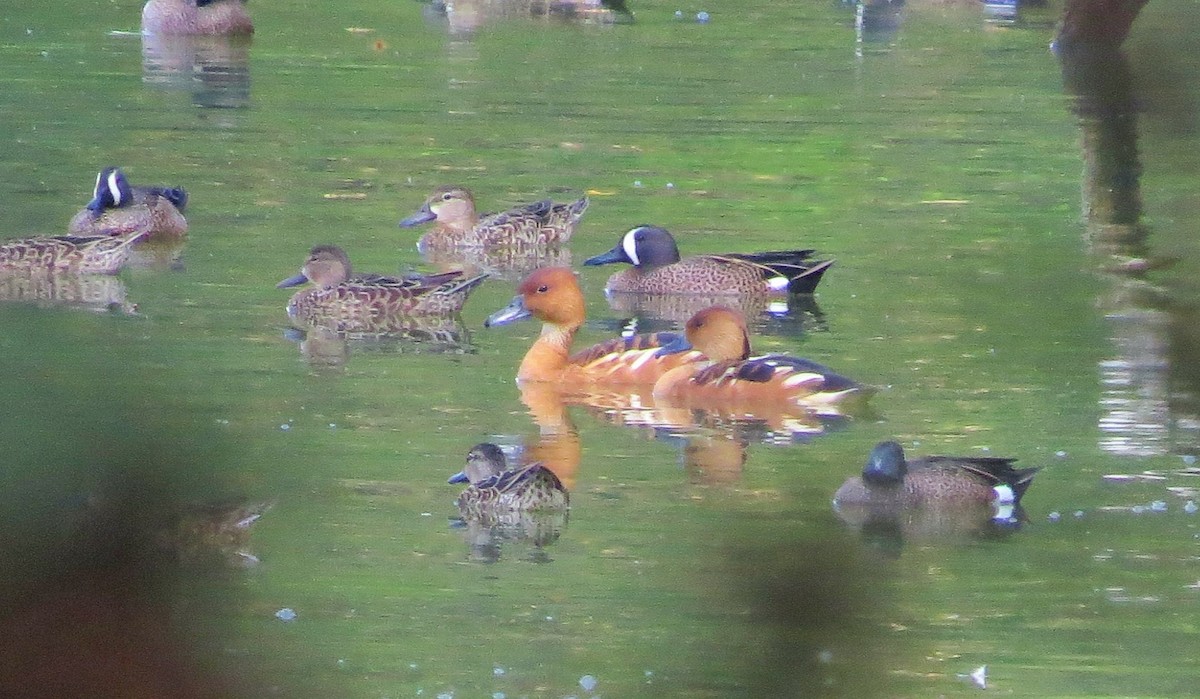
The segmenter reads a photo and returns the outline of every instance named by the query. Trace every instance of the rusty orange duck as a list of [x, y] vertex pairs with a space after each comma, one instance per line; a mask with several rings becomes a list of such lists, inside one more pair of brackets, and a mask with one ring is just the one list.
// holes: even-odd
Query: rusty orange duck
[[698, 350], [707, 358], [707, 362], [694, 362], [666, 373], [656, 382], [653, 392], [655, 397], [672, 403], [703, 406], [707, 405], [738, 404], [750, 407], [784, 403], [808, 409], [822, 410], [854, 397], [864, 397], [871, 392], [868, 388], [813, 361], [781, 354], [752, 357], [748, 330], [743, 315], [727, 307], [712, 306], [697, 313], [687, 321], [684, 335], [656, 351], [659, 355]]
[[651, 385], [670, 369], [701, 360], [699, 352], [683, 350], [669, 355], [658, 355], [657, 350], [679, 338], [673, 333], [657, 333], [615, 338], [572, 354], [571, 347], [575, 335], [585, 321], [585, 304], [582, 291], [573, 270], [561, 267], [548, 267], [533, 271], [517, 288], [518, 293], [509, 305], [488, 317], [484, 327], [501, 325], [534, 316], [543, 323], [541, 334], [522, 360], [517, 375], [518, 382], [555, 382], [585, 386], [591, 384], [636, 384]]

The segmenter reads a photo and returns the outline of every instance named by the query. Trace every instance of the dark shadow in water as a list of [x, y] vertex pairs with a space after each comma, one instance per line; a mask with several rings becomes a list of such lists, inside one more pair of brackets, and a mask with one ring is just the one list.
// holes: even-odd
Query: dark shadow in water
[[243, 36], [142, 35], [143, 83], [159, 88], [188, 93], [196, 106], [208, 109], [243, 110], [250, 107], [250, 86], [249, 53], [251, 38]]
[[1195, 401], [1189, 406], [1173, 402], [1172, 381], [1179, 378], [1190, 384], [1189, 395], [1197, 395], [1197, 377], [1194, 369], [1200, 357], [1183, 337], [1173, 338], [1170, 329], [1184, 327], [1199, 314], [1196, 308], [1175, 298], [1149, 280], [1149, 273], [1174, 261], [1155, 258], [1149, 245], [1149, 230], [1142, 221], [1141, 166], [1138, 151], [1139, 99], [1126, 54], [1108, 42], [1058, 45], [1065, 88], [1074, 98], [1071, 106], [1079, 121], [1084, 168], [1082, 182], [1082, 217], [1094, 266], [1110, 285], [1097, 304], [1107, 319], [1115, 355], [1101, 360], [1101, 448], [1117, 455], [1134, 456], [1165, 455], [1178, 449], [1172, 434], [1181, 423], [1196, 424]]
[[[0, 325], [22, 331], [0, 342], [7, 363], [0, 382], [8, 411], [0, 426], [6, 453], [0, 480], [0, 522], [3, 539], [0, 577], [0, 695], [16, 697], [117, 696], [206, 697], [267, 695], [281, 688], [266, 680], [263, 654], [253, 661], [228, 653], [240, 645], [227, 623], [244, 586], [245, 537], [256, 514], [240, 508], [195, 503], [238, 501], [241, 494], [226, 481], [239, 452], [200, 420], [163, 375], [140, 377], [127, 360], [129, 350], [145, 351], [142, 332], [125, 332], [121, 319], [19, 307], [0, 309]], [[229, 567], [228, 551], [240, 563]]]

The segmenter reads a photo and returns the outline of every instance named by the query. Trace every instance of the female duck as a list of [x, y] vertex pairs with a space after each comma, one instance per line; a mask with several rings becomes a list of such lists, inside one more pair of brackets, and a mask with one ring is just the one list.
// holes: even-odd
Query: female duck
[[568, 242], [589, 203], [586, 196], [573, 202], [556, 204], [549, 200], [544, 200], [495, 214], [477, 215], [473, 197], [469, 190], [460, 186], [443, 186], [433, 191], [418, 211], [400, 222], [400, 226], [409, 227], [436, 220], [435, 230], [422, 236], [418, 244], [420, 250], [444, 248], [551, 245]]
[[533, 316], [543, 322], [541, 334], [522, 360], [517, 376], [518, 382], [560, 382], [566, 384], [652, 384], [667, 370], [700, 360], [699, 352], [683, 352], [661, 357], [655, 353], [663, 345], [676, 339], [675, 333], [657, 333], [610, 340], [571, 355], [570, 349], [574, 336], [585, 320], [584, 298], [574, 273], [569, 268], [549, 267], [534, 271], [518, 287], [518, 294], [508, 306], [493, 314], [485, 321], [485, 328], [505, 324]]
[[675, 240], [667, 230], [654, 226], [643, 225], [628, 231], [611, 251], [587, 259], [584, 264], [590, 266], [617, 263], [630, 263], [634, 268], [617, 272], [610, 276], [605, 288], [606, 292], [657, 294], [767, 294], [776, 293], [811, 294], [833, 261], [811, 259], [816, 251], [806, 250], [698, 255], [681, 259]]
[[694, 349], [703, 354], [709, 361], [690, 364], [673, 370], [661, 377], [654, 386], [653, 395], [668, 402], [680, 404], [760, 406], [783, 403], [811, 409], [819, 409], [836, 405], [845, 400], [870, 394], [867, 388], [815, 362], [786, 355], [768, 355], [752, 358], [747, 327], [741, 314], [727, 307], [714, 306], [696, 313], [686, 324], [685, 335], [657, 351], [663, 355]]
[[894, 441], [883, 441], [874, 447], [860, 477], [851, 477], [837, 491], [834, 497], [834, 506], [843, 505], [901, 509], [928, 506], [946, 506], [1017, 505], [1039, 468], [1015, 469], [1014, 458], [929, 456], [906, 460], [902, 446]]
[[319, 245], [312, 249], [300, 273], [278, 283], [276, 288], [287, 288], [310, 282], [314, 285], [293, 295], [287, 306], [288, 315], [295, 322], [332, 328], [340, 332], [387, 332], [393, 319], [414, 315], [449, 315], [459, 312], [468, 296], [484, 280], [485, 274], [464, 279], [459, 271], [433, 275], [396, 278], [377, 275], [352, 275], [350, 262], [345, 252], [337, 246]]
[[524, 511], [560, 511], [569, 508], [569, 494], [554, 472], [538, 463], [519, 468], [507, 469], [504, 453], [496, 444], [480, 443], [471, 449], [467, 456], [466, 467], [447, 481], [451, 484], [469, 482], [469, 487], [458, 497], [457, 504], [464, 519], [476, 519], [487, 511], [519, 510]]
[[128, 262], [131, 246], [147, 235], [145, 231], [136, 231], [122, 236], [59, 236], [0, 241], [0, 270], [43, 270], [84, 274], [116, 274]]
[[132, 187], [121, 169], [107, 166], [98, 174], [94, 188], [92, 200], [70, 221], [69, 230], [73, 235], [122, 235], [140, 230], [146, 231], [149, 238], [181, 238], [187, 233], [187, 222], [182, 214], [187, 202], [187, 193], [183, 188], [154, 186]]
[[254, 30], [252, 21], [245, 8], [245, 0], [149, 0], [144, 6], [142, 14], [142, 30], [143, 34], [200, 35], [252, 34]]

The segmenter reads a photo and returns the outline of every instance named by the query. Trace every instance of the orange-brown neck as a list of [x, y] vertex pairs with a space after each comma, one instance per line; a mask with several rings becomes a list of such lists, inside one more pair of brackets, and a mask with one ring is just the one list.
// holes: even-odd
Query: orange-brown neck
[[527, 352], [520, 365], [517, 376], [518, 381], [545, 382], [557, 381], [568, 364], [571, 344], [579, 325], [560, 325], [545, 323], [539, 337]]

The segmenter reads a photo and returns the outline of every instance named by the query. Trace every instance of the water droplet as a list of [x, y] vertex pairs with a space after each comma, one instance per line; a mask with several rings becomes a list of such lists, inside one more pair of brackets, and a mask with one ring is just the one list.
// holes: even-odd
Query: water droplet
[[584, 675], [579, 679], [579, 684], [585, 691], [590, 692], [594, 691], [598, 683], [597, 679], [591, 675]]
[[1050, 522], [1058, 522], [1061, 517], [1060, 513], [1056, 511], [1052, 511], [1054, 512], [1049, 513], [1047, 517]]
[[1183, 507], [1184, 512], [1189, 514], [1193, 514], [1200, 510], [1196, 503], [1192, 500], [1188, 500]]
[[710, 18], [709, 12], [704, 11], [699, 11], [696, 16], [696, 21], [699, 23], [705, 23], [709, 22]]
[[289, 622], [294, 620], [297, 616], [296, 612], [290, 608], [282, 608], [275, 613], [276, 618], [282, 621]]
[[1163, 512], [1167, 511], [1168, 507], [1166, 502], [1161, 500], [1155, 500], [1150, 505], [1150, 509], [1155, 512]]

